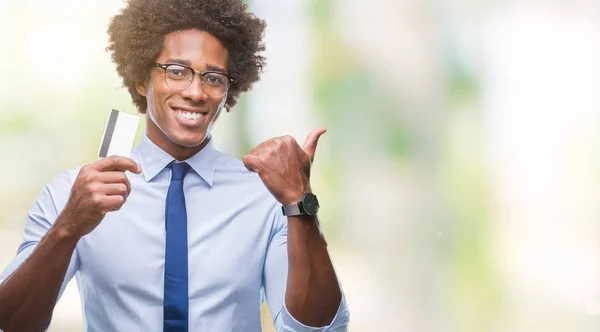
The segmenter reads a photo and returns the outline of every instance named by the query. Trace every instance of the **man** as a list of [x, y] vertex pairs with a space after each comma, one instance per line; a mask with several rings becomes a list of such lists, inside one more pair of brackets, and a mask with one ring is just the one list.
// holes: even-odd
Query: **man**
[[210, 132], [221, 109], [234, 106], [240, 93], [249, 90], [257, 80], [264, 64], [262, 36], [266, 24], [248, 12], [241, 0], [130, 0], [120, 14], [114, 17], [109, 27], [109, 48], [118, 71], [147, 124], [146, 134], [129, 158], [112, 156], [61, 174], [50, 181], [40, 193], [28, 214], [23, 241], [14, 260], [0, 278], [0, 329], [6, 331], [43, 331], [49, 326], [54, 305], [67, 282], [76, 274], [83, 305], [85, 331], [169, 331], [259, 331], [261, 327], [259, 306], [266, 297], [277, 331], [347, 331], [348, 310], [316, 219], [318, 204], [310, 186], [310, 167], [322, 129], [314, 130], [301, 148], [290, 136], [267, 140], [251, 151], [240, 161], [214, 150]]

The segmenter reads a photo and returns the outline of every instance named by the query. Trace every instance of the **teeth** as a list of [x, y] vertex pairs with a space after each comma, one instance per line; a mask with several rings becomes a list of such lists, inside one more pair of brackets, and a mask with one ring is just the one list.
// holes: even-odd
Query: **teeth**
[[198, 119], [202, 117], [203, 115], [203, 113], [193, 113], [180, 110], [178, 110], [179, 115], [187, 119]]

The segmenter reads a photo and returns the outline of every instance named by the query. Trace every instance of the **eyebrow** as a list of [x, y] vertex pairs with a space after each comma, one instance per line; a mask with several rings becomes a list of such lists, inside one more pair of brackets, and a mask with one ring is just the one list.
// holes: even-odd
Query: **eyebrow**
[[187, 66], [191, 66], [191, 62], [187, 60], [171, 58], [167, 60], [167, 63], [178, 64], [184, 65]]
[[213, 71], [220, 72], [224, 74], [227, 74], [227, 71], [225, 69], [221, 68], [218, 66], [211, 64], [207, 64], [207, 70], [209, 71]]
[[[191, 62], [188, 60], [171, 58], [167, 60], [167, 63], [177, 64], [184, 65], [190, 67], [191, 67]], [[220, 72], [226, 74], [228, 74], [226, 70], [216, 65], [212, 64], [207, 64], [206, 67], [207, 67], [207, 71], [213, 71]]]

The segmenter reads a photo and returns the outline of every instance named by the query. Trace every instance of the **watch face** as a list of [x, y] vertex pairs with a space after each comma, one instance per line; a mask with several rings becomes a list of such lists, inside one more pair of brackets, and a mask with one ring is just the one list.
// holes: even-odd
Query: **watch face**
[[302, 207], [305, 213], [312, 216], [316, 215], [319, 209], [319, 204], [316, 195], [315, 195], [311, 193], [305, 193], [302, 198]]

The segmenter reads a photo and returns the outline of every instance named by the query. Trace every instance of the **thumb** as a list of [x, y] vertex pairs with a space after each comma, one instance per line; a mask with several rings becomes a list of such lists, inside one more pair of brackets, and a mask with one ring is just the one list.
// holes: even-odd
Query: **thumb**
[[320, 128], [314, 130], [309, 134], [304, 143], [302, 148], [309, 157], [312, 163], [313, 159], [314, 161], [314, 157], [316, 150], [318, 141], [321, 135], [323, 135], [327, 130], [324, 128]]

